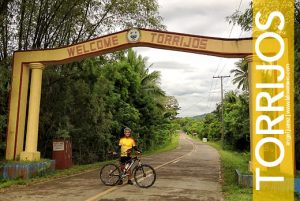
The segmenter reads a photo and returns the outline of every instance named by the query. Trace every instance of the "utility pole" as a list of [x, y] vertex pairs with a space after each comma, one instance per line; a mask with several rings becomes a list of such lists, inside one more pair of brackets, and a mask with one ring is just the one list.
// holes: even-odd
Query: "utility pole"
[[229, 76], [213, 76], [213, 78], [217, 78], [221, 79], [221, 104], [222, 120], [222, 133], [221, 137], [222, 149], [224, 149], [224, 114], [223, 99], [223, 78], [231, 77]]

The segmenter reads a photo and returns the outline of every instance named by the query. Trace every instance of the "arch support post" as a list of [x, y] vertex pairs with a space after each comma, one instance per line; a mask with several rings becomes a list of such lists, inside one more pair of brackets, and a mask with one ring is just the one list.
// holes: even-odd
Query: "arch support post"
[[255, 86], [252, 85], [254, 85], [253, 76], [253, 59], [255, 59], [253, 55], [248, 55], [250, 56], [246, 56], [245, 59], [247, 61], [248, 65], [248, 81], [249, 99], [249, 111], [250, 129], [250, 157], [251, 157], [248, 165], [248, 169], [251, 173], [252, 171], [252, 164], [253, 158], [252, 151], [254, 146], [253, 145], [253, 135], [255, 134], [253, 130], [254, 127], [253, 112], [255, 108], [254, 109], [253, 96], [253, 91]]
[[31, 70], [30, 93], [29, 101], [28, 116], [27, 126], [26, 139], [25, 151], [21, 152], [20, 156], [20, 160], [23, 161], [36, 161], [40, 160], [40, 152], [37, 151], [38, 135], [39, 118], [40, 106], [41, 93], [42, 79], [42, 74], [44, 67], [44, 65], [40, 63], [30, 63], [29, 66]]

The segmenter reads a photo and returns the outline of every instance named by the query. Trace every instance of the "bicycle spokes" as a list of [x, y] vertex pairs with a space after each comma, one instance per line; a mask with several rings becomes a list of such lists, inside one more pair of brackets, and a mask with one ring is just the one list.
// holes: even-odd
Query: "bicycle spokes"
[[120, 167], [114, 164], [108, 164], [102, 167], [101, 171], [100, 172], [100, 178], [102, 182], [106, 185], [112, 186], [117, 184], [120, 181], [130, 174], [128, 172], [134, 165], [136, 161], [138, 162], [136, 167], [133, 168], [133, 174], [135, 182], [139, 187], [143, 188], [147, 188], [153, 185], [156, 179], [156, 173], [154, 169], [150, 165], [144, 164], [141, 163], [139, 158], [135, 157], [136, 158], [133, 158], [129, 166], [127, 169], [122, 170], [122, 172]]
[[102, 182], [106, 185], [110, 185], [111, 186], [116, 184], [120, 179], [120, 171], [118, 167], [116, 165], [112, 164], [107, 164], [101, 169], [100, 174], [100, 178]]
[[142, 165], [138, 167], [137, 167], [134, 173], [134, 178], [138, 186], [143, 188], [147, 188], [153, 185], [156, 179], [156, 174], [154, 170], [151, 166], [147, 165]]

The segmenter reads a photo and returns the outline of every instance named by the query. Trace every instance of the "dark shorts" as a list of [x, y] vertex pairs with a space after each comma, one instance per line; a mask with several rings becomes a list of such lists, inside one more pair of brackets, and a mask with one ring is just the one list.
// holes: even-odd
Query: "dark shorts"
[[132, 158], [130, 157], [122, 157], [121, 156], [120, 161], [121, 164], [125, 164], [126, 162], [130, 162]]

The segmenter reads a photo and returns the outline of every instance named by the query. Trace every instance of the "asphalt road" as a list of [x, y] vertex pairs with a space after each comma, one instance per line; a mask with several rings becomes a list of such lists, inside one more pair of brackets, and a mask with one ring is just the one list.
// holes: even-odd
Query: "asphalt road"
[[32, 185], [21, 187], [12, 188], [4, 192], [0, 193], [0, 201], [35, 201], [39, 200], [48, 201], [94, 201], [98, 200], [107, 201], [149, 201], [164, 200], [187, 201], [222, 201], [223, 197], [221, 189], [220, 178], [220, 164], [218, 152], [209, 146], [201, 143], [195, 142], [181, 134], [179, 147], [172, 151], [146, 157], [142, 159], [143, 163], [149, 164], [155, 168], [157, 175], [157, 179], [154, 185], [147, 189], [142, 189], [135, 185], [129, 185], [125, 184], [120, 186], [109, 187], [102, 184], [99, 179], [99, 170], [95, 170], [69, 177]]

